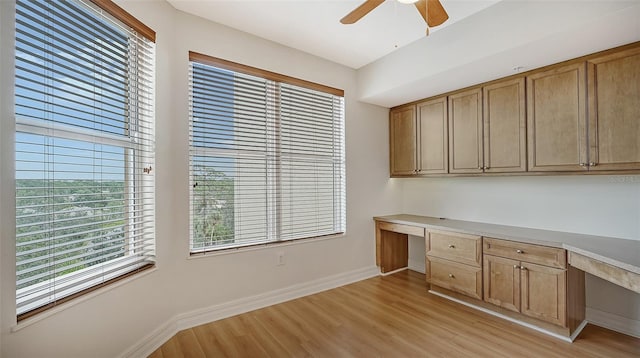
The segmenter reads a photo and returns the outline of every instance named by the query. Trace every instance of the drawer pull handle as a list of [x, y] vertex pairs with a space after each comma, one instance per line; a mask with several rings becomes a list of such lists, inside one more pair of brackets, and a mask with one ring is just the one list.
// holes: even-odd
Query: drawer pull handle
[[517, 248], [516, 253], [520, 254], [523, 254], [525, 252], [523, 250], [518, 249]]
[[456, 277], [452, 274], [447, 275], [450, 277], [448, 278], [454, 278]]
[[451, 244], [449, 244], [448, 247], [449, 248], [453, 249], [454, 247], [455, 249], [455, 246]]

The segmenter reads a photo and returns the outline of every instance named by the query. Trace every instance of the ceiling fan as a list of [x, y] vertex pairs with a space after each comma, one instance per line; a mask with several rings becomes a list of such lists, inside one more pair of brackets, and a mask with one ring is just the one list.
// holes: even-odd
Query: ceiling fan
[[[407, 4], [413, 3], [429, 27], [435, 27], [445, 22], [449, 17], [439, 0], [398, 0], [399, 2]], [[386, 0], [367, 0], [344, 17], [339, 21], [343, 24], [353, 24], [359, 20], [371, 11], [383, 3]]]

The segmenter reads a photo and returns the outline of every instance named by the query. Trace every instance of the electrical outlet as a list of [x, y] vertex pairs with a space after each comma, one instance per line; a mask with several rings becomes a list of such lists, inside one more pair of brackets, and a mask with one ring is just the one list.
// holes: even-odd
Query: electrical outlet
[[285, 265], [285, 253], [283, 252], [278, 252], [277, 255], [276, 265], [279, 266]]

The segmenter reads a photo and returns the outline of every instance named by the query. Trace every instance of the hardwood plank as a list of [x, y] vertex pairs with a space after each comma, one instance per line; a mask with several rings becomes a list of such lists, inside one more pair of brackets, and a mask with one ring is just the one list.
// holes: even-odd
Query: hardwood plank
[[160, 348], [156, 350], [148, 357], [151, 358], [163, 358], [162, 350]]
[[154, 358], [193, 357], [358, 357], [450, 356], [523, 357], [640, 357], [640, 339], [627, 336], [589, 324], [575, 342], [571, 344], [428, 293], [425, 286], [424, 275], [411, 271], [403, 271], [392, 275], [374, 278], [203, 325], [180, 332], [150, 356]]
[[163, 356], [164, 357], [177, 358], [184, 357], [184, 355], [177, 344], [177, 340], [176, 336], [175, 336], [170, 339], [164, 344], [162, 345], [160, 349]]
[[206, 357], [201, 345], [199, 343], [193, 330], [189, 328], [188, 330], [184, 330], [177, 333], [174, 338], [176, 338], [178, 347], [177, 347], [180, 351], [185, 357]]

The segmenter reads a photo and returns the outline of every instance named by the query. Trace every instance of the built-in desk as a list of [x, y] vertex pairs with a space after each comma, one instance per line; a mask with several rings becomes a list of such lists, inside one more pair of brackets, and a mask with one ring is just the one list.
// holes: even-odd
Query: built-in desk
[[408, 236], [413, 235], [425, 238], [426, 254], [426, 276], [429, 292], [554, 336], [567, 341], [573, 341], [585, 325], [585, 271], [640, 294], [640, 241], [516, 227], [448, 219], [402, 214], [374, 218], [376, 227], [376, 262], [383, 274], [388, 274], [408, 267]]
[[407, 235], [425, 236], [425, 230], [442, 230], [489, 237], [566, 249], [568, 253], [568, 262], [571, 266], [636, 292], [640, 294], [640, 241], [553, 231], [465, 221], [404, 214], [374, 217], [376, 225], [376, 262], [382, 273], [388, 273], [406, 267], [408, 263], [408, 252]]

